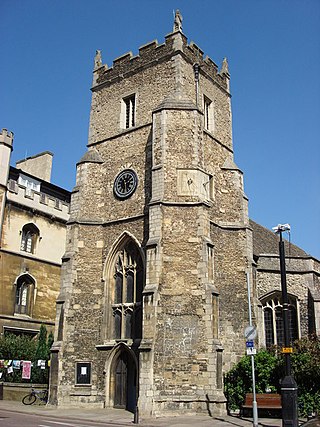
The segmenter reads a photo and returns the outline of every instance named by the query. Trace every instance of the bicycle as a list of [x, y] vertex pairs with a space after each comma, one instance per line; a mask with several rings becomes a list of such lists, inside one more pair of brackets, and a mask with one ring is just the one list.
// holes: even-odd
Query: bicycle
[[31, 389], [31, 392], [25, 396], [23, 397], [22, 402], [25, 405], [31, 405], [36, 402], [37, 399], [41, 401], [42, 403], [46, 404], [48, 400], [48, 389], [40, 390]]

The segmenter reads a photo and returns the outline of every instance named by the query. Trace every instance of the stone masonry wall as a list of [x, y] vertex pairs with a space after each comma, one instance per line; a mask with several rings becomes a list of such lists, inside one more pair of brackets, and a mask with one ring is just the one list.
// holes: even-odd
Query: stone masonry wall
[[[286, 261], [286, 268], [287, 272], [286, 277], [288, 293], [298, 298], [300, 329], [301, 336], [306, 336], [309, 332], [310, 319], [309, 294], [309, 289], [314, 289], [314, 279], [312, 271], [302, 268], [301, 267], [302, 260], [288, 259]], [[256, 275], [258, 294], [258, 298], [260, 299], [272, 292], [277, 291], [281, 291], [281, 277], [279, 269], [279, 260], [275, 256], [272, 270], [263, 269], [259, 262]], [[264, 264], [265, 259], [263, 259], [261, 264]]]
[[[13, 321], [15, 301], [15, 294], [16, 288], [14, 284], [18, 276], [26, 271], [36, 279], [36, 290], [34, 293], [34, 300], [32, 316], [30, 320], [34, 319], [40, 321], [54, 322], [55, 318], [55, 301], [59, 291], [60, 279], [60, 266], [54, 265], [25, 257], [2, 252], [0, 257], [2, 274], [1, 287], [0, 313], [7, 316], [12, 316]], [[17, 321], [19, 316], [15, 316]], [[28, 328], [27, 323], [24, 327]], [[23, 315], [20, 320], [23, 321]]]
[[[161, 63], [152, 68], [148, 68], [141, 73], [135, 74], [124, 80], [117, 81], [112, 84], [98, 91], [94, 91], [92, 95], [92, 103], [90, 120], [89, 145], [101, 141], [119, 134], [121, 130], [120, 124], [121, 108], [121, 100], [126, 97], [136, 93], [136, 126], [143, 126], [151, 123], [152, 117], [152, 111], [162, 99], [170, 93], [174, 87], [172, 62], [167, 63]], [[167, 85], [162, 85], [165, 80]], [[125, 145], [124, 149], [129, 145]]]
[[215, 284], [219, 293], [219, 335], [224, 349], [223, 358], [224, 371], [228, 371], [233, 364], [244, 354], [245, 347], [244, 330], [248, 323], [247, 287], [245, 274], [249, 262], [246, 250], [247, 246], [246, 229], [222, 229], [216, 226], [212, 225], [211, 230], [212, 240], [214, 243], [215, 260], [214, 264]]

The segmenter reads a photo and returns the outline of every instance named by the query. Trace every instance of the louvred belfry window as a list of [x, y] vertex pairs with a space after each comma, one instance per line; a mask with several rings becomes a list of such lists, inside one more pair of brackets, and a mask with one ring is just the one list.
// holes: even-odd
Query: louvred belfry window
[[123, 129], [128, 129], [133, 127], [136, 126], [136, 95], [134, 94], [122, 99], [121, 112], [122, 116], [121, 120]]
[[205, 96], [204, 97], [203, 103], [204, 109], [204, 128], [209, 131], [212, 132], [214, 131], [214, 118], [213, 103], [210, 99]]

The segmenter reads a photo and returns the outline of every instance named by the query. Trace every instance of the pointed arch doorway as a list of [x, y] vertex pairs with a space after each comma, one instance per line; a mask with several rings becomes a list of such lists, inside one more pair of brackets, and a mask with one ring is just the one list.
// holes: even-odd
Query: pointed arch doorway
[[130, 352], [122, 348], [115, 357], [111, 367], [110, 394], [112, 398], [114, 408], [119, 408], [134, 412], [136, 404], [137, 392], [137, 371], [136, 362]]

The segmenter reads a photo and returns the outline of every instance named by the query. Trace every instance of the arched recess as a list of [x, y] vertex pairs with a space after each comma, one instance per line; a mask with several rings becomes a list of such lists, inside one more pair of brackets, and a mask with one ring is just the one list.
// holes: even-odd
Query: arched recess
[[33, 276], [28, 273], [24, 273], [17, 277], [14, 283], [15, 287], [15, 296], [14, 313], [18, 314], [22, 314], [32, 316], [36, 295], [36, 282]]
[[139, 243], [130, 233], [124, 232], [113, 245], [106, 260], [103, 279], [105, 284], [104, 324], [102, 330], [102, 339], [109, 342], [113, 340], [117, 342], [121, 340], [126, 341], [142, 339], [142, 294], [145, 278], [144, 257]]
[[109, 407], [125, 409], [132, 412], [135, 410], [138, 393], [138, 362], [135, 354], [125, 343], [119, 343], [113, 348], [107, 361], [105, 369], [106, 375], [106, 402], [105, 406]]

